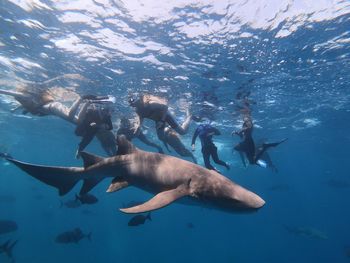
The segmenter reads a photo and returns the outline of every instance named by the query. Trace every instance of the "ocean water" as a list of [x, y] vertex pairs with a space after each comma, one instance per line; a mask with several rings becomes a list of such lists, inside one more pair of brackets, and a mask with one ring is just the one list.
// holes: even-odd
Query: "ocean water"
[[[121, 116], [133, 114], [126, 100], [130, 94], [146, 92], [167, 98], [171, 109], [180, 123], [184, 118], [186, 108], [220, 130], [223, 135], [214, 137], [221, 159], [230, 163], [230, 171], [216, 165], [225, 176], [260, 195], [266, 202], [264, 207], [252, 214], [234, 214], [206, 208], [175, 203], [152, 213], [152, 220], [136, 227], [129, 227], [128, 222], [132, 217], [117, 210], [129, 201], [147, 201], [152, 195], [132, 186], [112, 194], [104, 193], [110, 181], [106, 179], [90, 192], [99, 199], [98, 204], [69, 208], [60, 204], [73, 199], [81, 184], [63, 197], [59, 197], [57, 190], [34, 179], [7, 162], [0, 160], [0, 220], [11, 220], [17, 223], [18, 230], [0, 235], [0, 246], [8, 240], [17, 241], [11, 258], [0, 252], [0, 262], [229, 262], [266, 262], [273, 263], [350, 262], [350, 180], [349, 176], [350, 118], [350, 1], [264, 0], [260, 1], [190, 0], [161, 1], [135, 0], [122, 1], [94, 0], [0, 0], [0, 88], [12, 90], [24, 83], [38, 83], [66, 74], [78, 74], [85, 79], [61, 79], [53, 84], [80, 94], [114, 95], [117, 99], [112, 117], [116, 125]], [[74, 135], [74, 126], [54, 116], [37, 117], [10, 111], [18, 105], [12, 97], [0, 95], [0, 151], [8, 153], [22, 161], [46, 165], [81, 166], [83, 161], [73, 158], [80, 138]], [[286, 142], [268, 152], [279, 172], [255, 166], [243, 167], [238, 154], [231, 149], [240, 139], [229, 135], [243, 124], [239, 110], [243, 103], [238, 94], [244, 94], [250, 101], [250, 108], [255, 127], [253, 135], [255, 140], [273, 141], [288, 138]], [[86, 234], [91, 232], [91, 241], [84, 239], [77, 244], [60, 244], [54, 241], [58, 235], [78, 227]], [[189, 149], [192, 135], [198, 123], [192, 122], [189, 133], [180, 138]], [[88, 152], [106, 156], [96, 140], [87, 147]], [[157, 141], [152, 122], [146, 121], [146, 133], [152, 140]], [[196, 157], [203, 166], [200, 145], [197, 141]], [[155, 151], [136, 140], [135, 145], [143, 150]], [[169, 154], [182, 158], [173, 151]]]

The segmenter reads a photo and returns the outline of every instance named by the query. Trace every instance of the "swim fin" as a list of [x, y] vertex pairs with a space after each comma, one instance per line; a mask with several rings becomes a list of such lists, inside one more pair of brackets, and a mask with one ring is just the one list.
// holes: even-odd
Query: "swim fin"
[[264, 161], [260, 159], [258, 160], [257, 160], [256, 164], [260, 166], [261, 167], [266, 168], [267, 167], [267, 163]]

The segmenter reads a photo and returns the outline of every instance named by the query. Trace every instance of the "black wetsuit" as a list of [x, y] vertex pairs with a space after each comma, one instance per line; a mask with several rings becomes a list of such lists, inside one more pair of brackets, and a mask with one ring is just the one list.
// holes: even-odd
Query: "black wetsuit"
[[[245, 153], [248, 160], [250, 164], [255, 164], [260, 165], [256, 162], [263, 156], [267, 149], [271, 147], [275, 147], [281, 143], [287, 140], [288, 139], [284, 139], [281, 141], [273, 143], [263, 143], [257, 150], [253, 139], [252, 137], [253, 127], [253, 125], [251, 119], [249, 119], [244, 121], [242, 128], [242, 130], [238, 132], [235, 133], [243, 138], [243, 141], [238, 144], [234, 147], [235, 150], [240, 152], [240, 154]], [[243, 155], [241, 155], [243, 163], [245, 167], [245, 163]]]
[[[89, 108], [91, 109], [88, 109], [84, 118], [77, 126], [75, 130], [75, 134], [82, 137], [82, 139], [80, 143], [79, 142], [78, 152], [79, 152], [83, 151], [85, 147], [89, 144], [100, 129], [111, 130], [113, 129], [113, 127], [111, 119], [111, 115], [106, 111], [99, 109], [93, 108]], [[101, 127], [104, 125], [106, 127]], [[95, 123], [95, 125], [91, 124]]]
[[254, 164], [256, 163], [255, 156], [255, 145], [254, 141], [252, 137], [253, 128], [253, 124], [250, 120], [246, 120], [243, 124], [242, 130], [237, 134], [242, 137], [243, 137], [243, 141], [234, 147], [234, 149], [240, 152], [244, 152], [250, 164]]
[[204, 159], [205, 167], [212, 170], [216, 170], [210, 163], [210, 157], [211, 155], [215, 163], [224, 166], [228, 169], [229, 167], [226, 163], [219, 159], [217, 151], [217, 147], [215, 145], [212, 140], [212, 136], [215, 135], [219, 135], [221, 134], [219, 130], [215, 128], [210, 125], [199, 125], [193, 135], [192, 140], [192, 145], [196, 143], [195, 142], [198, 135], [201, 141], [203, 158]]

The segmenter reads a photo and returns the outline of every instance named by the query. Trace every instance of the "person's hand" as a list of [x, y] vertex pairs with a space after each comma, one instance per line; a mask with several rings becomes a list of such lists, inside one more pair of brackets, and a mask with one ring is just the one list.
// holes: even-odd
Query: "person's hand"
[[195, 151], [195, 144], [192, 144], [191, 148], [192, 146], [192, 151]]
[[95, 127], [97, 124], [94, 122], [90, 123], [91, 128], [92, 127]]

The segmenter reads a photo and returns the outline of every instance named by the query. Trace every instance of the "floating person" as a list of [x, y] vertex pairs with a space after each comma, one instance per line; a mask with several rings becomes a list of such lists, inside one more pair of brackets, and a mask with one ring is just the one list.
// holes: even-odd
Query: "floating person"
[[98, 198], [93, 195], [89, 193], [85, 193], [87, 194], [81, 195], [76, 194], [76, 199], [74, 200], [79, 201], [83, 204], [94, 204], [98, 202]]
[[141, 128], [143, 121], [146, 118], [153, 120], [158, 123], [160, 127], [163, 127], [162, 123], [166, 123], [170, 125], [175, 131], [181, 135], [185, 135], [188, 131], [189, 125], [192, 118], [191, 114], [187, 114], [187, 118], [186, 119], [181, 126], [177, 123], [175, 119], [169, 111], [168, 108], [168, 102], [163, 98], [156, 96], [147, 94], [143, 94], [137, 99], [133, 98], [129, 98], [129, 102], [130, 106], [134, 107], [138, 117], [139, 118], [138, 125], [136, 128], [137, 132]]
[[240, 143], [234, 146], [234, 150], [238, 151], [240, 155], [242, 163], [246, 167], [245, 157], [249, 160], [249, 164], [256, 165], [263, 167], [267, 167], [267, 163], [260, 159], [264, 153], [268, 148], [275, 147], [287, 140], [288, 139], [284, 139], [278, 142], [274, 143], [263, 143], [257, 152], [252, 135], [253, 129], [253, 124], [252, 120], [250, 116], [244, 116], [242, 128], [240, 131], [233, 131], [231, 135], [237, 135], [243, 139]]
[[146, 136], [144, 134], [141, 129], [137, 131], [133, 125], [131, 120], [125, 117], [122, 117], [120, 121], [120, 125], [118, 130], [117, 131], [117, 136], [121, 135], [125, 135], [128, 140], [131, 141], [136, 138], [138, 139], [145, 144], [152, 147], [157, 149], [159, 153], [163, 153], [163, 148], [158, 145], [148, 140]]
[[119, 209], [125, 213], [141, 213], [148, 212], [162, 208], [174, 202], [183, 197], [187, 197], [199, 205], [207, 206], [231, 212], [253, 212], [264, 206], [265, 202], [261, 197], [237, 184], [218, 173], [195, 164], [175, 157], [157, 153], [143, 151], [137, 148], [123, 136], [117, 136], [118, 151], [116, 156], [106, 158], [82, 152], [81, 156], [84, 162], [84, 167], [64, 167], [35, 165], [10, 158], [5, 159], [36, 179], [59, 190], [59, 195], [64, 195], [71, 191], [79, 181], [83, 179], [83, 185], [79, 194], [86, 194], [105, 178], [110, 177], [114, 178], [107, 192], [114, 192], [132, 185], [156, 195], [153, 198], [143, 204], [128, 208]]
[[0, 235], [10, 233], [16, 231], [18, 228], [18, 226], [16, 222], [11, 220], [0, 220]]
[[143, 224], [144, 224], [147, 219], [151, 221], [152, 221], [151, 214], [152, 213], [148, 213], [147, 216], [140, 214], [141, 215], [137, 215], [133, 217], [132, 217], [128, 223], [128, 226], [137, 226]]
[[196, 129], [193, 135], [192, 140], [192, 151], [195, 151], [195, 142], [198, 136], [199, 136], [201, 143], [202, 147], [202, 151], [205, 167], [211, 170], [213, 170], [218, 171], [211, 165], [210, 160], [210, 156], [211, 156], [215, 163], [225, 167], [228, 171], [231, 167], [225, 162], [219, 159], [217, 151], [217, 147], [215, 145], [212, 140], [213, 135], [221, 135], [220, 131], [212, 126], [208, 124], [200, 124]]
[[[76, 152], [76, 158], [80, 158], [80, 152], [84, 150], [85, 148], [92, 140], [99, 131], [112, 131], [113, 127], [111, 117], [111, 113], [108, 107], [100, 107], [95, 104], [90, 104], [86, 111], [85, 115], [82, 119], [78, 124], [75, 130], [75, 134], [82, 137], [81, 141]], [[108, 155], [112, 156], [116, 154], [116, 147], [113, 147], [113, 149]], [[112, 146], [115, 146], [115, 142], [113, 140]]]
[[9, 258], [13, 259], [12, 263], [13, 261], [14, 263], [14, 260], [12, 252], [13, 249], [16, 244], [17, 244], [18, 240], [16, 240], [13, 242], [10, 241], [12, 240], [7, 240], [4, 244], [0, 245], [0, 254], [3, 253], [5, 253]]
[[169, 144], [180, 156], [184, 157], [188, 157], [192, 158], [193, 162], [197, 164], [197, 160], [191, 151], [185, 147], [185, 146], [182, 142], [179, 135], [178, 134], [175, 130], [165, 123], [161, 122], [163, 123], [156, 123], [157, 131], [157, 135], [160, 140], [161, 140], [168, 151], [171, 152], [168, 146]]
[[[116, 99], [110, 95], [101, 97], [92, 95], [86, 95], [81, 97], [73, 91], [69, 91], [59, 87], [49, 88], [47, 87], [53, 80], [76, 77], [77, 74], [66, 74], [41, 83], [33, 83], [20, 85], [13, 90], [6, 90], [0, 89], [0, 94], [12, 96], [15, 100], [19, 102], [21, 106], [16, 108], [15, 110], [22, 108], [22, 113], [25, 114], [30, 113], [36, 116], [41, 116], [54, 115], [74, 124], [79, 124], [83, 118], [90, 103], [107, 103], [112, 102]], [[111, 154], [116, 151], [114, 141], [114, 134], [110, 131], [100, 130], [96, 137], [100, 140], [102, 146], [110, 157], [114, 154]], [[70, 98], [74, 96], [75, 100], [71, 105], [71, 107], [67, 107], [64, 102], [65, 98], [61, 94], [65, 92], [68, 92]]]
[[75, 229], [71, 231], [67, 231], [60, 234], [55, 238], [55, 242], [58, 243], [66, 244], [71, 243], [77, 243], [84, 238], [87, 238], [90, 242], [91, 240], [91, 232], [88, 234], [83, 234], [82, 230], [79, 228], [75, 228]]

